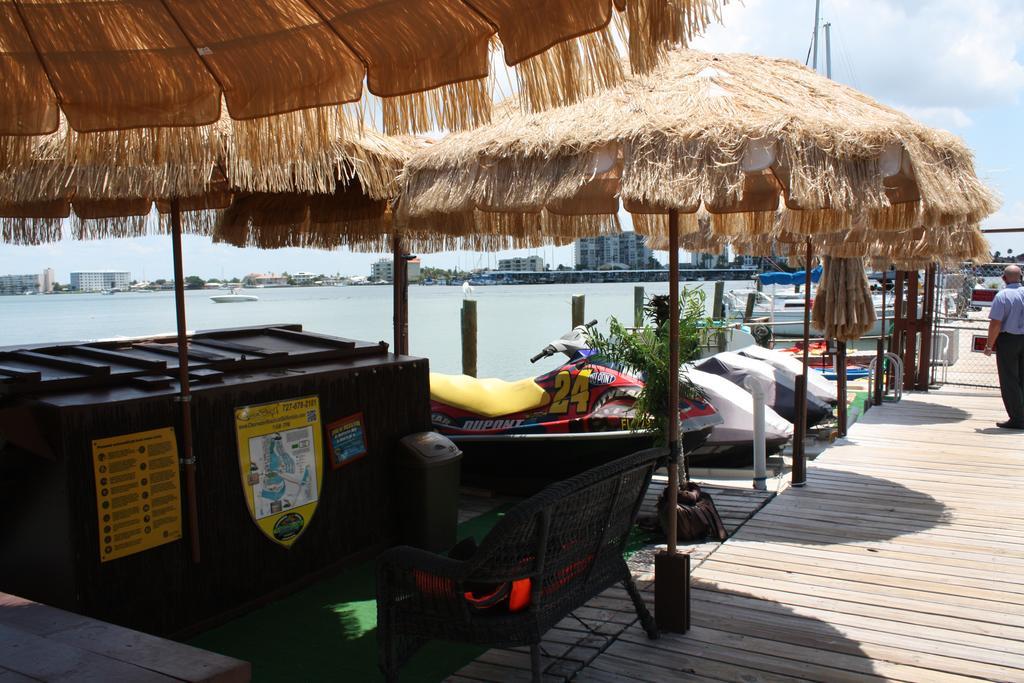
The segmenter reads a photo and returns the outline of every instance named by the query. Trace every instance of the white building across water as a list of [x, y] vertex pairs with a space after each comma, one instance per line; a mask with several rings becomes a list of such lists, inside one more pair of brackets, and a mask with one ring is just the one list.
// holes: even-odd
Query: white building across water
[[70, 286], [73, 290], [87, 292], [110, 290], [129, 290], [131, 281], [131, 274], [127, 271], [120, 271], [107, 270], [103, 271], [74, 271], [70, 273]]
[[534, 255], [525, 257], [516, 257], [498, 260], [498, 271], [525, 272], [543, 272], [545, 268], [544, 258]]
[[[382, 258], [371, 265], [371, 279], [379, 281], [389, 282], [393, 282], [394, 278], [394, 267], [392, 258]], [[407, 265], [407, 278], [409, 282], [419, 282], [420, 276], [421, 262], [419, 258], [413, 258], [406, 261]]]
[[49, 293], [53, 291], [55, 279], [53, 268], [46, 268], [42, 274], [16, 274], [0, 275], [0, 295], [11, 295]]
[[610, 235], [580, 238], [575, 244], [574, 254], [576, 266], [583, 269], [593, 270], [611, 267], [626, 269], [644, 269], [652, 267], [651, 261], [653, 254], [652, 250], [646, 246], [646, 237], [631, 231], [615, 235]]

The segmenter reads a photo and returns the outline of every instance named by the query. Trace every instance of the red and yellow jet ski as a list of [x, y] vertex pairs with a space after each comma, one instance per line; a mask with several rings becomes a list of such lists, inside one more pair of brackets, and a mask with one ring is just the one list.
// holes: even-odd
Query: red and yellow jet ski
[[[531, 362], [561, 353], [569, 357], [566, 363], [538, 377], [512, 381], [430, 373], [432, 422], [435, 429], [453, 440], [465, 454], [463, 465], [463, 482], [510, 492], [528, 492], [550, 481], [565, 478], [600, 463], [651, 445], [652, 436], [629, 429], [635, 401], [644, 382], [593, 357], [587, 342], [587, 329], [595, 320], [548, 344]], [[710, 404], [684, 399], [679, 403], [684, 450], [689, 451], [702, 444], [715, 424], [721, 423], [721, 418]]]

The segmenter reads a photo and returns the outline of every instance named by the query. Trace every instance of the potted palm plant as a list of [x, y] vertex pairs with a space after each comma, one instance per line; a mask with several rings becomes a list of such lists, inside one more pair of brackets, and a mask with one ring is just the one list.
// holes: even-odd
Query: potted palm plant
[[[632, 430], [652, 432], [656, 445], [664, 446], [667, 442], [668, 427], [669, 351], [669, 297], [662, 294], [648, 298], [643, 310], [645, 326], [638, 328], [627, 327], [613, 316], [610, 321], [608, 334], [603, 334], [595, 329], [590, 332], [590, 345], [597, 355], [644, 380], [644, 387], [635, 403]], [[696, 360], [706, 345], [713, 326], [705, 311], [705, 293], [699, 289], [684, 289], [680, 298], [679, 358], [681, 365]], [[701, 401], [705, 399], [702, 391], [681, 372], [679, 377], [681, 398]]]
[[[644, 308], [644, 327], [631, 329], [612, 316], [607, 336], [593, 329], [590, 336], [591, 347], [604, 361], [614, 364], [644, 380], [644, 387], [634, 405], [633, 431], [651, 432], [656, 445], [667, 445], [669, 414], [679, 420], [679, 409], [671, 410], [669, 406], [670, 358], [669, 297], [655, 296], [649, 299]], [[724, 541], [726, 532], [710, 496], [690, 480], [685, 451], [682, 456], [684, 477], [675, 496], [669, 496], [667, 489], [658, 500], [659, 517], [663, 528], [668, 533], [667, 515], [676, 515], [676, 535], [679, 540], [701, 540], [710, 535]], [[708, 345], [710, 336], [718, 333], [714, 321], [706, 315], [705, 294], [701, 289], [683, 290], [680, 298], [679, 359], [681, 365], [697, 360]], [[676, 379], [680, 384], [680, 398], [705, 401], [704, 393], [681, 371]]]

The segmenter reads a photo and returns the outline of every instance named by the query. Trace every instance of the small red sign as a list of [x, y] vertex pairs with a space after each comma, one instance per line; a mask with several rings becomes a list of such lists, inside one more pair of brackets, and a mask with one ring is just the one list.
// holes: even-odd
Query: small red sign
[[329, 447], [328, 451], [329, 459], [332, 469], [338, 469], [366, 455], [368, 451], [364, 425], [363, 415], [361, 412], [335, 421], [326, 426]]
[[977, 352], [984, 352], [985, 348], [987, 344], [987, 336], [977, 335], [973, 335], [972, 340], [972, 351]]
[[972, 289], [971, 301], [975, 304], [986, 303], [991, 303], [999, 291], [995, 289], [981, 288]]

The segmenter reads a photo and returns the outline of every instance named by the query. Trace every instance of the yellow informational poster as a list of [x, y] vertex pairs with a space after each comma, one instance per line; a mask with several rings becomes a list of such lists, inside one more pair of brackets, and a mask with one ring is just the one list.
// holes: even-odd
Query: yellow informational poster
[[268, 538], [287, 547], [291, 546], [308, 525], [317, 507], [322, 480], [323, 453], [319, 404], [317, 395], [284, 401], [240, 407], [234, 412], [242, 483], [247, 505], [252, 518]]
[[180, 539], [182, 535], [179, 466], [175, 435], [172, 427], [153, 430], [91, 441], [95, 476], [101, 562], [110, 561]]

